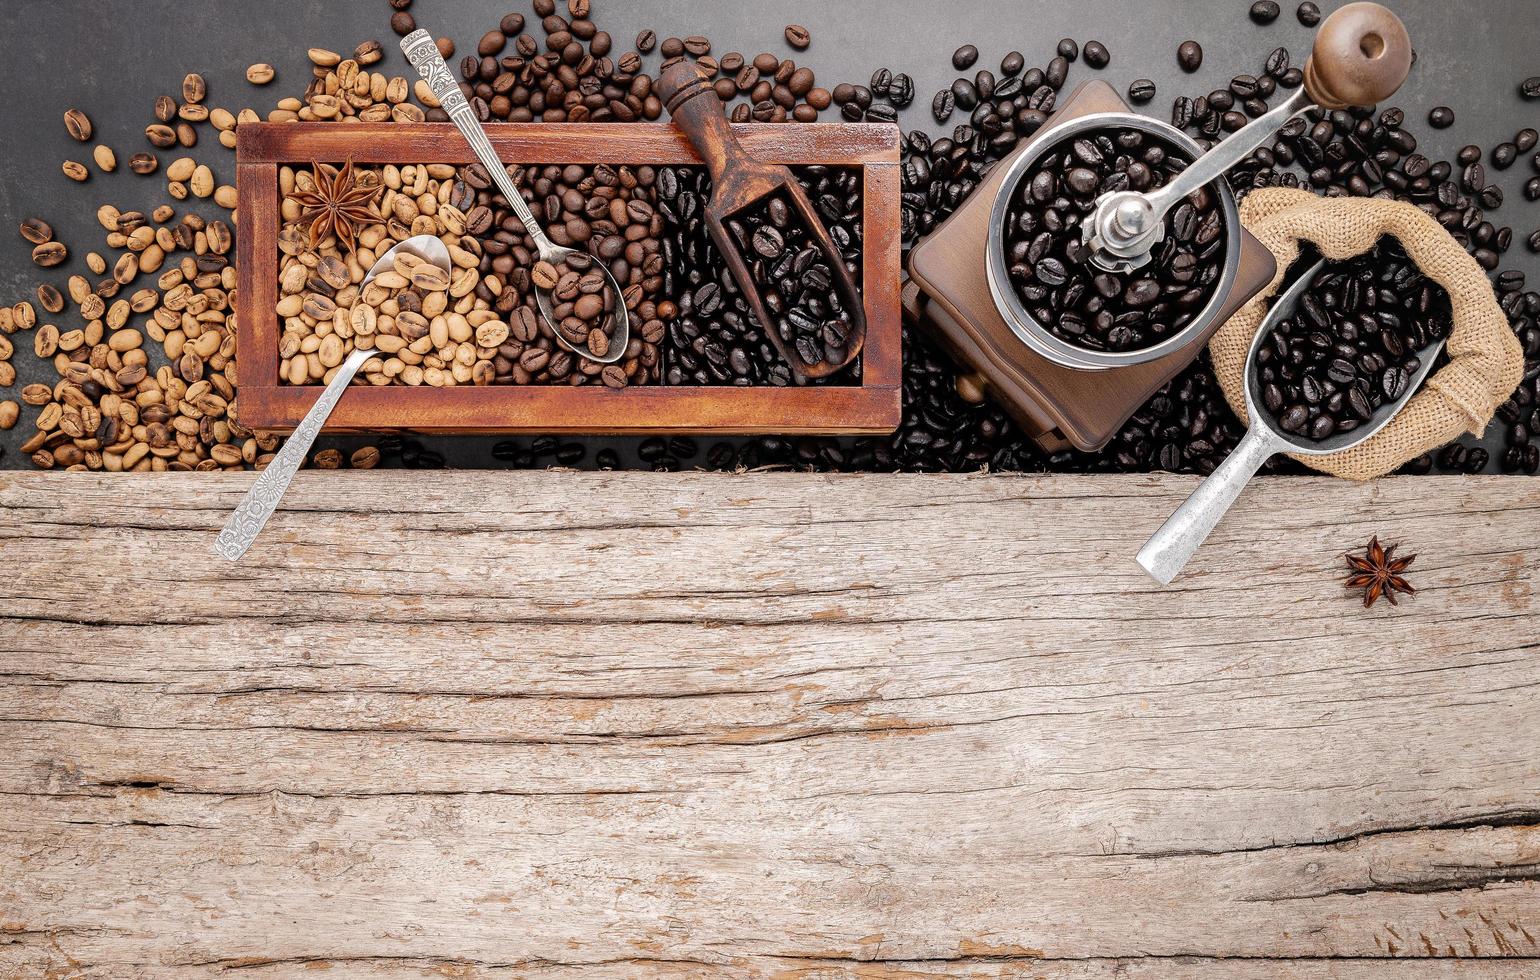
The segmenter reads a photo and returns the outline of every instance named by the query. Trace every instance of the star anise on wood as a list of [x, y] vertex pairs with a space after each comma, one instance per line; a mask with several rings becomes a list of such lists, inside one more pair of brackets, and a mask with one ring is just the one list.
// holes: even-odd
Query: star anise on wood
[[383, 222], [383, 218], [373, 205], [383, 189], [379, 184], [360, 186], [355, 177], [351, 157], [341, 169], [312, 162], [314, 191], [298, 191], [291, 196], [301, 206], [303, 220], [310, 222], [310, 238], [312, 247], [318, 247], [328, 236], [335, 235], [339, 245], [345, 253], [355, 250], [357, 232], [366, 225]]
[[1352, 572], [1346, 582], [1347, 589], [1364, 589], [1364, 606], [1369, 609], [1383, 595], [1393, 605], [1397, 605], [1396, 593], [1415, 594], [1416, 590], [1403, 576], [1417, 556], [1413, 555], [1401, 558], [1394, 558], [1396, 544], [1386, 548], [1381, 546], [1376, 535], [1371, 541], [1362, 557], [1350, 554], [1344, 556]]

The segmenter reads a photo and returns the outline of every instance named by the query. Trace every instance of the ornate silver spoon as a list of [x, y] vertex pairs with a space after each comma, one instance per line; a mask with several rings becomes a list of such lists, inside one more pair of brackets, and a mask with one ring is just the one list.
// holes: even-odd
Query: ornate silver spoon
[[[258, 476], [256, 481], [218, 536], [212, 551], [231, 561], [238, 560], [248, 551], [277, 508], [290, 483], [307, 458], [310, 449], [336, 405], [362, 366], [383, 352], [373, 349], [355, 351], [348, 356], [312, 407], [272, 461]], [[378, 275], [392, 268], [398, 254], [414, 255], [446, 272], [452, 270], [448, 248], [436, 236], [424, 235], [410, 238], [392, 248], [379, 258], [365, 277], [363, 284], [367, 285]]]

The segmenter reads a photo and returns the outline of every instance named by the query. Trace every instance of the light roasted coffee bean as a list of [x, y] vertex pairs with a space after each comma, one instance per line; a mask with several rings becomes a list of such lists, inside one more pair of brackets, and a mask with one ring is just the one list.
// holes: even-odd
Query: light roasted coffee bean
[[53, 230], [48, 223], [38, 218], [27, 218], [20, 224], [20, 234], [27, 241], [35, 245], [41, 245], [53, 239]]
[[128, 165], [130, 170], [139, 175], [146, 175], [154, 173], [159, 168], [159, 162], [155, 153], [141, 152], [131, 156]]
[[206, 83], [202, 75], [195, 73], [189, 73], [184, 78], [182, 85], [183, 102], [190, 104], [202, 103], [207, 94]]
[[90, 175], [89, 169], [83, 164], [77, 161], [67, 160], [62, 165], [62, 171], [68, 178], [77, 182], [83, 182], [89, 179]]

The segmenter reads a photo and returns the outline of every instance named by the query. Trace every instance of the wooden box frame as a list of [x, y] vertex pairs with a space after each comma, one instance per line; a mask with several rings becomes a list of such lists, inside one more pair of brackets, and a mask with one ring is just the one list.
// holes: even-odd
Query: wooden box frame
[[[328, 422], [328, 430], [395, 429], [432, 433], [743, 434], [882, 434], [896, 430], [901, 418], [900, 178], [898, 128], [873, 124], [741, 124], [733, 128], [748, 151], [768, 161], [790, 165], [858, 166], [863, 170], [864, 238], [863, 294], [868, 327], [859, 387], [636, 387], [617, 391], [600, 386], [350, 387]], [[315, 401], [321, 388], [280, 384], [278, 297], [279, 167], [320, 162], [469, 164], [475, 159], [468, 145], [451, 124], [260, 123], [241, 126], [237, 136], [239, 415], [244, 425], [260, 431], [291, 432]], [[563, 163], [657, 165], [701, 164], [687, 140], [670, 124], [503, 124], [487, 125], [489, 139], [503, 161], [530, 164]]]

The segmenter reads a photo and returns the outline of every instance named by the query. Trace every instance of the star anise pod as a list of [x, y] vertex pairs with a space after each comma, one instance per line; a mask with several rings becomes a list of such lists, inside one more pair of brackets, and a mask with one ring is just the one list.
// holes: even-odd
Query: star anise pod
[[1396, 544], [1384, 549], [1380, 544], [1376, 535], [1370, 542], [1363, 557], [1349, 554], [1344, 556], [1352, 572], [1346, 583], [1346, 587], [1352, 589], [1364, 589], [1364, 606], [1369, 609], [1383, 595], [1393, 605], [1398, 605], [1395, 594], [1399, 592], [1409, 595], [1415, 594], [1416, 590], [1402, 575], [1418, 556], [1414, 555], [1395, 559]]
[[373, 206], [382, 189], [380, 185], [360, 186], [354, 176], [353, 162], [350, 157], [342, 169], [312, 162], [315, 191], [297, 191], [291, 198], [301, 205], [303, 219], [310, 223], [310, 238], [312, 247], [318, 247], [329, 235], [334, 235], [345, 253], [354, 251], [357, 232], [365, 225], [383, 222], [383, 218]]

